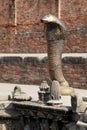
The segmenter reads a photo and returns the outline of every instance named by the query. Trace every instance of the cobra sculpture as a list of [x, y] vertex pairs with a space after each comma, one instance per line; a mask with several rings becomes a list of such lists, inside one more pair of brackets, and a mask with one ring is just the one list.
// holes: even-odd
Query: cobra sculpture
[[65, 41], [66, 36], [65, 31], [66, 33], [66, 28], [64, 24], [56, 17], [50, 14], [45, 16], [41, 19], [42, 24], [43, 23], [44, 23], [46, 32], [46, 36], [48, 45], [48, 63], [49, 71], [52, 81], [55, 80], [57, 80], [59, 82], [60, 86], [65, 87], [69, 87], [69, 85], [65, 78], [64, 77], [62, 70], [62, 66], [61, 59], [63, 48]]

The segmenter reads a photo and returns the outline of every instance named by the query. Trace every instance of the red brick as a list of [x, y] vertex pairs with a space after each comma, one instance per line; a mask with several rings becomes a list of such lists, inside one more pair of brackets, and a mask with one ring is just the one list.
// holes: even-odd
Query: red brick
[[[14, 1], [16, 0], [9, 0], [3, 1], [1, 0], [0, 3], [0, 24], [1, 28], [5, 28], [6, 32], [4, 35], [9, 35], [2, 38], [3, 33], [3, 29], [1, 29], [2, 32], [0, 33], [1, 37], [0, 42], [0, 52], [19, 53], [21, 52], [26, 53], [45, 52], [47, 52], [47, 44], [44, 29], [44, 25], [40, 23], [40, 19], [45, 15], [49, 13], [51, 13], [54, 15], [58, 16], [58, 1], [56, 0], [27, 0], [29, 1], [24, 0], [20, 1], [21, 0]], [[65, 0], [61, 0], [61, 19], [65, 24], [67, 28], [67, 41], [64, 47], [64, 51], [63, 52], [82, 52], [86, 53], [87, 51], [87, 18], [86, 14], [87, 10], [87, 0]], [[9, 33], [8, 31], [6, 30], [9, 30]]]
[[5, 1], [1, 0], [0, 1], [0, 26], [12, 25], [12, 27], [15, 23], [15, 0], [3, 0]]
[[[47, 80], [50, 85], [51, 81], [49, 74], [47, 62], [47, 58], [44, 58], [40, 60], [36, 57], [32, 58], [33, 57], [26, 57], [23, 59], [19, 57], [5, 57], [1, 59], [0, 60], [0, 82], [14, 83], [23, 84], [40, 84], [43, 80]], [[82, 88], [87, 89], [87, 59], [81, 58], [83, 59], [76, 57], [78, 58], [74, 57], [73, 59], [69, 57], [70, 58], [66, 58], [68, 59], [63, 60], [63, 72], [66, 79], [69, 83], [71, 87], [76, 88]]]
[[27, 0], [21, 0], [23, 1], [18, 0], [16, 6], [17, 4], [17, 24], [23, 24], [21, 25], [25, 24], [23, 25], [30, 24], [40, 23], [40, 21], [41, 17], [49, 13], [51, 13], [56, 14], [57, 12], [57, 10], [55, 10], [55, 6], [56, 6], [55, 2], [51, 0], [31, 0], [25, 1]]
[[62, 0], [61, 3], [61, 18], [66, 24], [69, 28], [75, 28], [76, 26], [76, 28], [81, 26], [85, 24], [86, 24], [87, 20], [87, 14], [86, 16], [87, 8], [87, 1], [86, 0], [82, 1], [84, 0], [71, 0], [73, 1], [69, 0]]

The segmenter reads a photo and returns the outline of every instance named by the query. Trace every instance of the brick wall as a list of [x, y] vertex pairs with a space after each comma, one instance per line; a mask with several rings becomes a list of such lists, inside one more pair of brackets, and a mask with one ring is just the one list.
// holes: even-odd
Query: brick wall
[[75, 88], [82, 88], [87, 89], [87, 58], [79, 57], [67, 57], [63, 58], [63, 69], [64, 75], [70, 84], [70, 86], [74, 87]]
[[70, 31], [67, 41], [65, 48], [65, 51], [70, 52], [87, 52], [87, 2], [86, 0], [82, 1], [84, 0], [61, 0], [61, 18], [64, 22], [66, 25], [68, 30]]
[[[40, 23], [40, 19], [45, 15], [51, 13], [56, 16], [58, 16], [59, 14], [59, 4], [60, 2], [60, 18], [65, 24], [67, 28], [67, 40], [65, 44], [63, 53], [86, 53], [87, 56], [87, 0], [34, 0], [0, 0], [0, 53], [31, 53], [46, 53], [47, 51], [47, 44], [45, 35], [44, 31], [44, 27], [42, 23]], [[25, 57], [24, 59], [20, 57], [8, 57], [0, 58], [0, 82], [20, 83], [25, 84], [37, 84], [41, 83], [42, 80], [47, 80], [50, 84], [49, 72], [48, 74], [47, 63], [47, 59], [38, 60], [38, 58], [32, 58], [32, 55], [30, 59], [30, 57]], [[64, 74], [66, 78], [69, 82], [71, 86], [79, 88], [87, 88], [87, 60], [83, 58], [74, 58], [74, 60], [71, 56], [71, 58], [64, 58], [63, 61], [63, 68]]]
[[[44, 29], [43, 24], [40, 23], [40, 21], [41, 17], [49, 13], [51, 13], [54, 15], [58, 16], [59, 11], [59, 1], [57, 0], [21, 0], [23, 1], [17, 0], [0, 0], [0, 27], [1, 25], [0, 34], [0, 52], [17, 53], [25, 53], [46, 52], [47, 50], [47, 44], [44, 32]], [[87, 0], [81, 1], [83, 0], [61, 0], [61, 9], [60, 11], [61, 19], [65, 24], [67, 28], [68, 33], [67, 42], [65, 45], [64, 50], [64, 52], [87, 52]]]
[[[19, 57], [2, 57], [0, 60], [0, 82], [14, 83], [23, 84], [38, 84], [40, 85], [43, 80], [47, 80], [50, 85], [51, 82], [50, 77], [49, 75], [47, 61], [47, 57], [44, 57], [40, 59], [37, 57], [23, 57], [25, 58]], [[65, 57], [62, 59], [63, 63], [63, 71], [64, 75], [68, 81], [70, 85], [71, 86], [75, 88], [83, 88], [87, 89], [87, 58], [81, 57]]]

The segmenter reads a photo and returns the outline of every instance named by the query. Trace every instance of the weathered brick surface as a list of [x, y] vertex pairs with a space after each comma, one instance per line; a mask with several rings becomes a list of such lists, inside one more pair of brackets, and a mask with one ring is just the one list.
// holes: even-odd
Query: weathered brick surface
[[76, 58], [72, 57], [67, 57], [69, 58], [64, 58], [63, 61], [63, 71], [66, 78], [69, 82], [70, 84], [70, 86], [77, 88], [82, 88], [87, 89], [87, 70], [86, 72], [87, 68], [87, 59], [85, 58], [80, 57]]
[[46, 0], [31, 0], [33, 1], [29, 0], [30, 1], [23, 0], [22, 2], [19, 0], [17, 2], [17, 23], [18, 25], [16, 29], [17, 29], [17, 34], [15, 36], [15, 43], [14, 48], [17, 44], [18, 46], [18, 51], [16, 47], [15, 49], [15, 52], [31, 52], [29, 53], [34, 52], [46, 52], [47, 50], [46, 38], [45, 37], [43, 24], [40, 23], [40, 21], [41, 17], [47, 14], [52, 13], [55, 15], [59, 14], [58, 13], [58, 9], [57, 11], [58, 8], [56, 7], [58, 3], [58, 1], [54, 2], [56, 1]]
[[[49, 13], [51, 13], [57, 16], [58, 16], [58, 0], [21, 0], [23, 1], [17, 0], [0, 0], [0, 53], [18, 53], [47, 52], [47, 44], [45, 35], [44, 31], [44, 27], [42, 23], [40, 23], [40, 18]], [[67, 41], [64, 47], [64, 51], [62, 52], [87, 52], [87, 0], [61, 0], [61, 19], [65, 24], [67, 28]], [[0, 59], [0, 82], [20, 83], [25, 84], [39, 84], [42, 80], [46, 80], [50, 83], [50, 79], [47, 67], [47, 59], [44, 59], [40, 60], [36, 58], [30, 58], [28, 57], [23, 59], [19, 57], [5, 57]], [[71, 87], [83, 88], [87, 88], [87, 59], [81, 58], [73, 58], [69, 57], [71, 58], [64, 58], [63, 61], [63, 68], [64, 74], [66, 78], [69, 82]]]
[[9, 49], [9, 45], [10, 37], [10, 32], [9, 28], [1, 27], [0, 30], [0, 48], [1, 52], [5, 52], [4, 51]]
[[1, 27], [0, 30], [0, 53], [4, 53], [5, 52], [6, 53], [13, 52], [14, 48], [14, 44], [15, 34], [14, 36], [15, 32], [15, 28], [11, 27], [7, 27], [9, 26], [5, 27]]
[[[33, 52], [46, 52], [46, 47], [47, 47], [45, 38], [43, 30], [40, 29], [41, 24], [40, 26], [40, 24], [35, 24], [37, 25], [32, 26], [34, 25], [23, 26], [19, 26], [21, 25], [17, 26], [17, 34], [15, 36], [15, 42], [14, 47], [17, 46], [18, 48], [18, 52], [27, 52], [25, 53], [30, 52], [30, 53]], [[17, 52], [17, 48], [15, 48], [15, 52]]]
[[67, 31], [68, 30], [70, 31], [70, 35], [69, 33], [67, 41], [64, 51], [69, 52], [87, 52], [87, 0], [71, 0], [73, 1], [69, 0], [62, 0], [61, 3], [61, 18], [64, 22], [67, 27]]
[[67, 27], [72, 28], [76, 28], [74, 27], [78, 28], [76, 27], [81, 28], [79, 27], [86, 24], [87, 25], [86, 21], [87, 23], [87, 13], [86, 15], [87, 11], [87, 1], [86, 0], [82, 1], [84, 0], [71, 0], [73, 1], [69, 0], [62, 0], [61, 3], [61, 20], [62, 18], [65, 23], [66, 23]]
[[[5, 35], [7, 35], [7, 30], [9, 30], [11, 34], [8, 33], [8, 34], [10, 38], [4, 39], [8, 36], [5, 36], [5, 38], [0, 39], [0, 52], [18, 53], [23, 52], [23, 53], [40, 52], [46, 52], [47, 50], [47, 44], [45, 35], [44, 30], [44, 26], [40, 22], [41, 17], [42, 17], [47, 14], [51, 13], [54, 15], [58, 16], [58, 0], [21, 0], [23, 1], [17, 0], [0, 0], [0, 24], [1, 28], [7, 28], [4, 34]], [[61, 19], [65, 24], [67, 27], [67, 31], [68, 35], [67, 36], [67, 41], [64, 47], [64, 52], [87, 52], [87, 0], [65, 0], [61, 0], [61, 10], [60, 15], [61, 13]], [[0, 35], [3, 35], [3, 30], [1, 29], [1, 33]]]
[[[51, 82], [50, 77], [49, 75], [47, 61], [47, 57], [42, 58], [41, 60], [36, 57], [25, 57], [24, 59], [20, 57], [2, 57], [0, 60], [0, 82], [14, 83], [27, 84], [40, 84], [43, 80], [47, 80], [50, 85]], [[63, 72], [66, 78], [70, 85], [71, 86], [75, 88], [82, 88], [87, 89], [87, 58], [80, 57], [66, 57], [64, 58], [63, 59]]]
[[80, 52], [78, 53], [84, 52], [82, 53], [87, 52], [87, 26], [84, 26], [82, 27], [78, 30], [79, 29], [76, 30], [75, 28], [72, 32], [72, 30], [68, 33], [69, 35], [67, 37], [67, 41], [64, 47], [64, 52], [75, 52], [73, 53]]
[[0, 26], [4, 26], [11, 25], [11, 26], [15, 24], [15, 0], [0, 0]]
[[57, 4], [58, 6], [58, 1], [46, 0], [27, 0], [29, 1], [25, 0], [21, 0], [23, 1], [18, 0], [17, 3], [17, 23], [20, 24], [24, 25], [29, 24], [33, 24], [38, 23], [40, 22], [40, 18], [45, 15], [49, 13], [52, 13], [56, 15], [58, 14], [58, 8]]

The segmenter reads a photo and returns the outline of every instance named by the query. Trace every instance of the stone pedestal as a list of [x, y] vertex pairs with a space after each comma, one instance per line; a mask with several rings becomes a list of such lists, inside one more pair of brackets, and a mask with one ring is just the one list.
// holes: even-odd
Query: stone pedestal
[[[70, 120], [71, 114], [70, 116], [71, 109], [68, 107], [56, 105], [52, 106], [48, 106], [47, 104], [43, 104], [36, 102], [32, 101], [34, 102], [24, 102], [26, 103], [22, 102], [21, 103], [19, 102], [14, 102], [14, 106], [19, 113], [21, 113], [21, 114], [26, 116], [27, 115], [26, 121], [28, 121], [24, 124], [26, 124], [25, 127], [26, 129], [26, 127], [30, 127], [30, 130], [62, 130], [63, 126], [67, 124], [67, 123], [71, 121]], [[25, 121], [25, 118], [24, 119]]]

